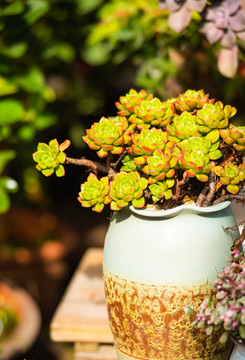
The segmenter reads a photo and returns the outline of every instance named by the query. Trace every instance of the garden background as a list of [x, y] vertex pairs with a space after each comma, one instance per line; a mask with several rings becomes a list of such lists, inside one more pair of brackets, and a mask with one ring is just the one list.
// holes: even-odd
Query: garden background
[[[115, 102], [132, 88], [144, 89], [163, 99], [174, 97], [188, 89], [202, 89], [212, 97], [238, 109], [237, 124], [245, 126], [244, 96], [245, 92], [245, 28], [244, 1], [205, 1], [205, 11], [191, 11], [196, 1], [186, 0], [177, 5], [177, 1], [137, 0], [0, 0], [0, 7], [0, 258], [1, 280], [25, 288], [37, 302], [42, 313], [43, 325], [37, 341], [26, 355], [26, 359], [69, 359], [70, 347], [63, 348], [50, 342], [48, 336], [48, 326], [59, 301], [85, 249], [89, 246], [102, 246], [111, 211], [98, 214], [82, 207], [76, 199], [82, 183], [88, 174], [79, 167], [66, 167], [67, 177], [46, 179], [36, 170], [32, 157], [38, 141], [47, 142], [56, 137], [60, 143], [69, 138], [72, 144], [68, 152], [71, 157], [96, 156], [86, 146], [82, 139], [86, 128], [102, 117], [116, 114]], [[186, 10], [191, 16], [190, 22], [186, 24]], [[219, 6], [219, 17], [214, 11]]]

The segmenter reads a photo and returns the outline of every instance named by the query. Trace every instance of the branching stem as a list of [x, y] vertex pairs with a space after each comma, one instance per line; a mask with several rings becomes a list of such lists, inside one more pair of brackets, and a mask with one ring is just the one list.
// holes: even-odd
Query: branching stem
[[108, 173], [108, 168], [106, 165], [86, 159], [87, 158], [76, 159], [68, 157], [66, 157], [66, 159], [65, 163], [68, 164], [72, 164], [80, 166], [84, 166], [88, 168], [90, 170], [95, 172], [96, 173], [99, 171], [104, 173]]
[[214, 169], [212, 169], [209, 175], [209, 190], [207, 195], [206, 195], [205, 199], [202, 204], [202, 206], [208, 206], [210, 205], [215, 193], [216, 189], [217, 181], [216, 176], [213, 170]]
[[227, 194], [227, 195], [222, 196], [214, 201], [213, 203], [214, 205], [228, 200], [228, 201], [235, 200], [242, 203], [245, 203], [245, 199], [244, 196], [240, 195]]

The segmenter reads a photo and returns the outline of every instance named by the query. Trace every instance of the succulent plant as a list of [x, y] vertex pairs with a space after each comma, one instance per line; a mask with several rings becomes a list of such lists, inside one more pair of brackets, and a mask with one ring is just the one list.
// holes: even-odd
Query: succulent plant
[[[237, 251], [229, 260], [230, 263], [223, 271], [219, 273], [217, 278], [211, 285], [215, 295], [215, 299], [208, 298], [200, 305], [196, 319], [191, 325], [205, 328], [207, 334], [209, 335], [216, 330], [223, 330], [220, 339], [223, 343], [227, 341], [230, 333], [244, 340], [245, 338], [245, 261], [242, 252]], [[194, 314], [191, 313], [191, 309], [185, 309], [187, 313]]]
[[170, 15], [168, 21], [170, 27], [177, 32], [181, 32], [183, 29], [187, 27], [191, 19], [191, 15], [192, 11], [201, 12], [202, 12], [206, 5], [207, 1], [208, 0], [181, 0], [183, 1], [177, 0], [160, 0], [160, 8], [163, 9], [167, 9], [170, 11]]
[[174, 179], [168, 179], [165, 181], [158, 181], [150, 185], [149, 184], [149, 189], [151, 192], [153, 201], [156, 202], [161, 200], [162, 199], [168, 200], [169, 199], [172, 197], [172, 192], [171, 188], [173, 187], [175, 182]]
[[218, 166], [214, 167], [214, 170], [215, 174], [219, 176], [220, 180], [220, 185], [226, 185], [227, 191], [233, 194], [237, 194], [240, 190], [238, 184], [244, 182], [245, 178], [245, 162], [244, 162], [238, 166], [232, 163], [228, 163], [224, 166]]
[[140, 174], [136, 171], [134, 171], [129, 173], [125, 172], [121, 172], [116, 174], [111, 184], [110, 197], [112, 198], [111, 207], [112, 210], [119, 210], [124, 207], [129, 205], [130, 202], [132, 202], [132, 205], [137, 208], [142, 208], [145, 204], [145, 199], [143, 195], [143, 190], [147, 187], [148, 183], [147, 179], [140, 177]]
[[238, 52], [237, 37], [243, 41], [245, 40], [245, 17], [241, 8], [241, 4], [239, 0], [224, 0], [219, 2], [215, 2], [206, 8], [206, 10], [203, 16], [203, 24], [200, 31], [204, 33], [211, 44], [219, 41], [221, 45], [221, 49], [218, 58], [218, 67], [220, 72], [225, 76], [232, 77], [236, 74], [238, 67]]
[[154, 183], [158, 180], [162, 180], [166, 177], [168, 178], [172, 178], [175, 174], [175, 170], [174, 168], [177, 162], [176, 158], [172, 157], [172, 152], [171, 148], [166, 148], [164, 152], [160, 150], [155, 150], [152, 156], [147, 157], [147, 164], [142, 170], [145, 174], [149, 175], [149, 181], [148, 179], [149, 184], [153, 184]]
[[[139, 92], [131, 89], [129, 93], [122, 97], [117, 105], [124, 115], [111, 116], [107, 118], [102, 117], [99, 122], [94, 123], [83, 138], [90, 148], [97, 151], [98, 156], [102, 158], [99, 162], [83, 158], [75, 159], [67, 157], [63, 151], [68, 146], [69, 141], [59, 145], [56, 139], [48, 144], [40, 144], [37, 151], [33, 156], [34, 160], [38, 163], [36, 167], [47, 176], [55, 172], [59, 176], [64, 174], [63, 164], [74, 164], [87, 167], [92, 172], [86, 183], [81, 185], [79, 200], [84, 207], [92, 207], [94, 211], [102, 211], [105, 204], [110, 204], [111, 209], [116, 211], [131, 204], [136, 207], [154, 206], [166, 209], [183, 204], [194, 204], [198, 206], [206, 206], [223, 201], [234, 199], [244, 202], [244, 197], [239, 192], [245, 180], [244, 143], [245, 127], [234, 126], [230, 122], [230, 118], [235, 115], [236, 109], [229, 105], [224, 106], [221, 102], [212, 99], [202, 90], [189, 90], [175, 98], [167, 99], [162, 102], [157, 98], [147, 95], [143, 89]], [[112, 154], [117, 156], [106, 156]]]
[[199, 136], [200, 134], [198, 130], [199, 128], [196, 120], [196, 116], [193, 115], [188, 112], [184, 111], [180, 116], [175, 116], [172, 123], [168, 125], [167, 126], [167, 131], [169, 135], [169, 139], [175, 142], [178, 142], [182, 140], [190, 137]]
[[196, 177], [199, 181], [204, 182], [208, 181], [208, 175], [212, 169], [212, 165], [210, 161], [209, 156], [204, 154], [200, 151], [184, 151], [186, 150], [182, 151], [181, 156], [179, 162], [185, 171], [184, 174], [184, 178], [185, 176], [192, 177]]
[[106, 204], [110, 203], [111, 199], [108, 194], [109, 194], [109, 190], [110, 188], [109, 184], [108, 177], [102, 177], [99, 181], [98, 178], [92, 173], [91, 172], [87, 179], [87, 183], [81, 184], [81, 190], [79, 193], [78, 201], [79, 200], [83, 207], [92, 207], [92, 211], [93, 210], [97, 212], [101, 212]]
[[92, 125], [90, 129], [86, 130], [87, 135], [83, 136], [83, 140], [87, 143], [90, 148], [94, 150], [99, 150], [97, 153], [100, 158], [106, 157], [110, 151], [113, 154], [121, 154], [123, 151], [123, 145], [124, 145], [131, 140], [130, 136], [127, 134], [125, 134], [125, 125], [123, 121], [116, 122], [113, 118], [109, 119], [102, 117], [99, 122]]
[[169, 124], [174, 115], [175, 111], [173, 104], [170, 102], [162, 102], [156, 97], [150, 100], [142, 100], [140, 104], [136, 106], [133, 114], [129, 118], [129, 122], [136, 124], [139, 129], [150, 128], [151, 126], [164, 127]]
[[205, 104], [202, 109], [198, 110], [197, 113], [197, 118], [196, 120], [199, 125], [199, 131], [204, 133], [208, 133], [209, 132], [213, 129], [218, 129], [225, 128], [227, 127], [229, 123], [229, 119], [235, 115], [237, 110], [229, 105], [224, 106], [222, 102], [219, 101], [213, 104]]
[[52, 139], [49, 144], [43, 143], [39, 143], [37, 150], [33, 155], [33, 160], [37, 163], [36, 168], [41, 171], [43, 175], [48, 176], [52, 175], [55, 171], [56, 176], [60, 177], [65, 175], [65, 172], [63, 164], [64, 164], [66, 159], [66, 154], [62, 151], [69, 147], [71, 141], [67, 140], [60, 145], [56, 139]]
[[125, 116], [127, 116], [134, 112], [135, 108], [135, 106], [139, 105], [142, 101], [143, 100], [151, 100], [153, 96], [152, 94], [148, 95], [147, 94], [145, 90], [143, 89], [138, 92], [134, 89], [130, 89], [130, 91], [124, 96], [120, 96], [119, 100], [120, 101], [115, 103], [115, 104], [119, 111], [118, 110], [118, 115]]
[[[152, 128], [150, 129], [142, 129], [140, 133], [136, 133], [132, 135], [132, 146], [128, 149], [128, 153], [134, 156], [134, 161], [135, 165], [141, 165], [145, 164], [147, 157], [153, 154], [154, 150], [158, 149], [163, 150], [166, 146], [168, 140], [168, 136], [167, 132], [162, 131], [161, 129]], [[168, 143], [169, 148], [170, 147], [175, 145], [172, 143]]]
[[214, 99], [209, 99], [209, 94], [204, 94], [204, 91], [202, 90], [197, 91], [193, 90], [188, 90], [184, 93], [179, 95], [174, 101], [174, 105], [177, 110], [181, 112], [187, 111], [191, 111], [195, 109], [199, 109], [203, 107], [205, 103], [211, 103], [211, 105], [214, 101]]
[[188, 152], [195, 151], [199, 151], [205, 155], [208, 155], [210, 160], [218, 160], [222, 155], [221, 151], [217, 148], [219, 148], [219, 143], [217, 140], [213, 145], [212, 142], [209, 138], [205, 137], [191, 137], [182, 141], [177, 144], [181, 149], [186, 151]]
[[238, 151], [244, 151], [245, 149], [245, 126], [240, 127], [232, 124], [230, 124], [228, 129], [220, 129], [220, 134], [226, 144], [231, 145]]

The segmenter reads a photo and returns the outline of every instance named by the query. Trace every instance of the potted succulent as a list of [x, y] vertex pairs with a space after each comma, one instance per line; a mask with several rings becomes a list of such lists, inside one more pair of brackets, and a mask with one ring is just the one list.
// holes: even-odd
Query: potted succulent
[[183, 307], [189, 303], [200, 304], [211, 292], [209, 284], [226, 265], [226, 260], [235, 239], [239, 236], [230, 206], [231, 200], [245, 201], [242, 190], [245, 180], [245, 128], [230, 123], [237, 111], [234, 107], [217, 102], [202, 91], [189, 90], [175, 98], [163, 101], [145, 92], [131, 89], [125, 96], [121, 96], [116, 105], [118, 111], [116, 116], [103, 117], [88, 129], [83, 139], [91, 149], [96, 151], [101, 161], [97, 162], [85, 158], [75, 159], [68, 157], [64, 152], [70, 144], [69, 139], [61, 144], [55, 139], [46, 144], [41, 142], [33, 156], [37, 169], [47, 177], [54, 173], [59, 177], [65, 175], [64, 164], [77, 164], [89, 168], [90, 172], [86, 182], [81, 185], [78, 200], [84, 206], [100, 213], [108, 203], [114, 212], [105, 240], [103, 269], [108, 312], [111, 327], [119, 360], [140, 358], [163, 359], [228, 359], [229, 349], [198, 329], [194, 331]]
[[[220, 335], [220, 341], [224, 343], [228, 341], [229, 335], [235, 344], [231, 359], [235, 360], [244, 359], [245, 357], [245, 262], [244, 253], [236, 250], [229, 259], [229, 265], [218, 274], [217, 278], [211, 285], [213, 292], [212, 297], [207, 297], [199, 307], [196, 315], [195, 313], [196, 320], [191, 324], [194, 326], [203, 327], [208, 335], [218, 331]], [[194, 316], [194, 310], [190, 307], [186, 307], [185, 310], [190, 315]]]

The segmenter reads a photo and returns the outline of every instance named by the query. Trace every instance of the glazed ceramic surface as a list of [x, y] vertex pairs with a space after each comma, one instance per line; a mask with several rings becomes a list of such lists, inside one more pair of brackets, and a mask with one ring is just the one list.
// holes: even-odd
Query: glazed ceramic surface
[[150, 360], [179, 360], [190, 359], [225, 360], [229, 358], [230, 348], [226, 349], [218, 342], [219, 334], [207, 338], [204, 332], [191, 327], [192, 319], [184, 313], [184, 306], [191, 305], [196, 308], [207, 296], [211, 295], [209, 284], [225, 266], [234, 239], [238, 237], [238, 233], [227, 232], [223, 228], [235, 226], [235, 220], [228, 201], [214, 206], [203, 208], [187, 205], [169, 210], [136, 209], [132, 207], [114, 214], [107, 233], [104, 250], [104, 260], [103, 269], [109, 319], [114, 338], [119, 360], [145, 359]]

